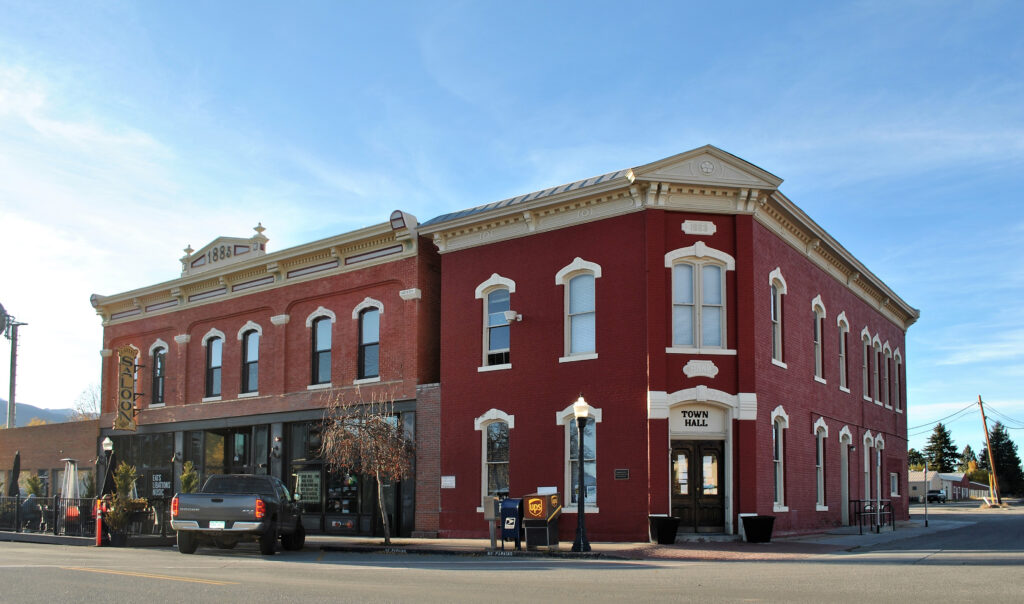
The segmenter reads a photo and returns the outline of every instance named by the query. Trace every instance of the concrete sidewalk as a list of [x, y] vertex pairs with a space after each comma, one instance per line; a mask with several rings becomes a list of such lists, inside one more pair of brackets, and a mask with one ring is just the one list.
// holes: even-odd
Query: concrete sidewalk
[[900, 521], [894, 531], [890, 526], [877, 533], [866, 530], [861, 535], [856, 527], [843, 527], [821, 534], [774, 538], [770, 543], [748, 543], [727, 535], [692, 536], [692, 540], [663, 545], [641, 542], [591, 542], [592, 552], [584, 554], [570, 552], [572, 542], [563, 542], [556, 548], [546, 548], [514, 550], [510, 541], [503, 550], [499, 540], [497, 549], [491, 549], [488, 539], [438, 539], [394, 538], [389, 546], [385, 546], [381, 538], [324, 536], [307, 536], [306, 547], [330, 551], [401, 554], [433, 554], [491, 556], [519, 556], [600, 558], [642, 560], [793, 560], [818, 555], [841, 553], [885, 543], [967, 526], [973, 522], [931, 519], [926, 529], [922, 520]]

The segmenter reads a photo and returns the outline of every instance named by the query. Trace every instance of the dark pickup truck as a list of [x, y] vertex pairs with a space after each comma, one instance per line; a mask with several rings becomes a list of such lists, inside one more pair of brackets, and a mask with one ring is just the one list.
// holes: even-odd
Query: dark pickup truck
[[211, 475], [199, 493], [176, 494], [171, 503], [171, 527], [176, 531], [179, 553], [193, 554], [200, 543], [213, 545], [223, 549], [231, 549], [241, 540], [257, 540], [262, 554], [272, 556], [279, 536], [284, 550], [301, 550], [306, 540], [299, 505], [279, 479], [265, 475]]

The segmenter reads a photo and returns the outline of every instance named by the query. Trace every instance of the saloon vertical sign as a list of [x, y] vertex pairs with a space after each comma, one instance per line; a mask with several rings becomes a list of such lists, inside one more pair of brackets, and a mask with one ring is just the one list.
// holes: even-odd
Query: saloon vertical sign
[[118, 351], [118, 380], [117, 397], [118, 407], [113, 429], [136, 431], [136, 425], [134, 417], [135, 381], [136, 368], [135, 364], [137, 351], [132, 346], [122, 346]]

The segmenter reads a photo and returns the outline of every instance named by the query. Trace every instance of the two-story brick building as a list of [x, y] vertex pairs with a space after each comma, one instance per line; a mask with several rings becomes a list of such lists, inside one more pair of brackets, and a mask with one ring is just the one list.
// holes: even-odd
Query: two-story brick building
[[[261, 225], [251, 238], [220, 237], [198, 251], [187, 248], [180, 278], [114, 295], [92, 297], [104, 324], [101, 438], [112, 436], [116, 458], [133, 462], [141, 473], [140, 490], [148, 497], [168, 497], [176, 491], [183, 462], [192, 461], [201, 473], [271, 473], [301, 494], [307, 530], [359, 534], [377, 533], [376, 491], [371, 479], [329, 471], [318, 457], [320, 421], [331, 399], [392, 401], [397, 418], [419, 442], [415, 479], [385, 486], [386, 502], [398, 534], [435, 533], [437, 528], [436, 488], [417, 495], [417, 485], [437, 485], [438, 399], [438, 256], [429, 241], [417, 238], [415, 217], [396, 211], [388, 222], [269, 254]], [[112, 430], [120, 398], [133, 397], [131, 389], [119, 395], [124, 350], [135, 363], [136, 431]]]
[[649, 513], [682, 517], [681, 531], [734, 533], [740, 513], [774, 514], [777, 532], [803, 532], [844, 523], [851, 513], [851, 499], [891, 499], [898, 519], [907, 516], [905, 332], [919, 314], [778, 190], [780, 178], [714, 147], [707, 146], [660, 161], [442, 216], [420, 225], [419, 234], [432, 236], [441, 254], [441, 382], [445, 390], [441, 446], [441, 536], [484, 536], [482, 500], [486, 496], [518, 496], [551, 486], [564, 494], [563, 538], [570, 537], [576, 508], [578, 451], [571, 404], [581, 395], [595, 408], [584, 432], [585, 499], [588, 531], [595, 540], [647, 539]]

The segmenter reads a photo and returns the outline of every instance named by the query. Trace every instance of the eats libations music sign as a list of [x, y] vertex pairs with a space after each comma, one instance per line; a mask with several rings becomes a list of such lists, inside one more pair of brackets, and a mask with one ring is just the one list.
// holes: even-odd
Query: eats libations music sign
[[136, 431], [134, 400], [135, 396], [135, 363], [137, 351], [130, 346], [124, 346], [118, 349], [118, 394], [117, 398], [118, 404], [117, 413], [113, 426], [114, 430]]

